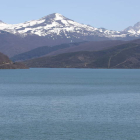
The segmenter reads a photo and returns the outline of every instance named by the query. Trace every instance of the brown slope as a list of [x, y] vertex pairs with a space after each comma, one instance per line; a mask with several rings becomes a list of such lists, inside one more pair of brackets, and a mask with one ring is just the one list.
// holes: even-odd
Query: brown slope
[[14, 63], [8, 58], [9, 57], [5, 55], [1, 53], [0, 53], [0, 69], [23, 69], [28, 68], [22, 63]]
[[59, 55], [57, 54], [68, 53], [72, 52], [87, 51], [97, 51], [106, 49], [119, 45], [127, 43], [126, 41], [116, 40], [111, 40], [107, 41], [100, 41], [96, 42], [98, 41], [90, 42], [86, 42], [81, 44], [77, 46], [73, 46], [69, 48], [66, 48], [62, 50], [58, 50], [48, 54], [45, 56]]
[[0, 52], [0, 65], [2, 65], [6, 63], [10, 63], [11, 65], [12, 61], [8, 58], [9, 57], [5, 55]]
[[128, 43], [131, 43], [140, 44], [140, 39], [136, 39], [136, 40], [129, 41], [115, 40], [98, 41], [88, 42], [83, 43], [77, 46], [75, 46], [61, 50], [60, 50], [50, 53], [47, 55], [46, 56], [56, 55], [64, 53], [74, 52], [83, 51], [98, 51], [106, 49], [120, 45]]
[[140, 44], [132, 43], [126, 43], [128, 44], [124, 44], [120, 45], [107, 49], [99, 51], [86, 51], [67, 53], [61, 54], [54, 56], [48, 56], [40, 58], [33, 59], [31, 60], [25, 61], [25, 64], [30, 67], [58, 68], [134, 68], [140, 68]]
[[[10, 57], [14, 56], [15, 55], [23, 53], [31, 50], [42, 46], [52, 46], [61, 44], [66, 43], [70, 43], [71, 41], [72, 40], [64, 37], [64, 38], [57, 37], [56, 41], [55, 39], [54, 41], [53, 38], [46, 36], [47, 37], [42, 37], [35, 35], [29, 35], [25, 37], [20, 37], [22, 36], [12, 34], [4, 31], [0, 31], [0, 52], [1, 52], [9, 56]], [[74, 42], [80, 42], [83, 40], [77, 39], [73, 39]]]

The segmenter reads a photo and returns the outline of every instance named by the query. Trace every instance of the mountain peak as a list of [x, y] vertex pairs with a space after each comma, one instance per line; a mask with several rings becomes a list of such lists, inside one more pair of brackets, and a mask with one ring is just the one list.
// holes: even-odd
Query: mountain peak
[[44, 17], [42, 18], [44, 19], [48, 19], [59, 20], [68, 19], [62, 15], [58, 13], [54, 13], [49, 15], [48, 15]]
[[130, 26], [123, 31], [128, 32], [134, 34], [140, 34], [140, 22], [137, 22], [134, 26]]
[[63, 16], [63, 15], [58, 13], [54, 13], [51, 15], [59, 16]]
[[138, 22], [132, 27], [136, 29], [134, 30], [140, 29], [140, 22]]

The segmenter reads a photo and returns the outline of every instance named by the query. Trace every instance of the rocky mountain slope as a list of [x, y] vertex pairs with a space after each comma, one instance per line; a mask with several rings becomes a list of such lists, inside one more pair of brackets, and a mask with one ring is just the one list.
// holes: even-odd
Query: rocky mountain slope
[[132, 37], [134, 35], [135, 36], [139, 36], [140, 34], [140, 22], [139, 22], [137, 23], [133, 26], [130, 26], [124, 30], [124, 32], [129, 33], [130, 33]]
[[138, 22], [134, 27], [130, 27], [122, 31], [115, 31], [109, 30], [102, 28], [97, 28], [83, 24], [81, 24], [67, 18], [60, 14], [56, 13], [49, 15], [42, 18], [38, 20], [26, 21], [28, 22], [17, 24], [7, 24], [1, 21], [0, 22], [0, 51], [7, 55], [11, 57], [18, 54], [29, 51], [38, 47], [45, 46], [51, 46], [58, 45], [66, 43], [78, 42], [87, 41], [91, 41], [112, 40], [130, 40], [135, 39], [140, 37], [140, 27]]
[[118, 37], [119, 34], [119, 37], [123, 37], [123, 35], [120, 35], [120, 32], [107, 30], [103, 28], [98, 29], [87, 25], [81, 24], [67, 18], [60, 14], [56, 13], [49, 15], [42, 18], [38, 20], [29, 21], [27, 22], [13, 25], [11, 24], [7, 24], [3, 22], [0, 22], [0, 30], [6, 31], [14, 34], [18, 34], [24, 37], [25, 36], [29, 35], [48, 36], [48, 38], [53, 38], [53, 40], [56, 40], [59, 35], [62, 39], [65, 35], [66, 38], [71, 38], [71, 42], [72, 40], [72, 38], [88, 37], [92, 36], [107, 37]]

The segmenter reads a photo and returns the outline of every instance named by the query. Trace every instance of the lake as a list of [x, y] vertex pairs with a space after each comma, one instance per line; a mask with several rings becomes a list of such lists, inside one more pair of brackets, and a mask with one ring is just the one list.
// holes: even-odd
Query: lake
[[124, 70], [86, 69], [30, 69], [28, 70], [0, 70], [0, 140], [140, 140], [140, 70]]

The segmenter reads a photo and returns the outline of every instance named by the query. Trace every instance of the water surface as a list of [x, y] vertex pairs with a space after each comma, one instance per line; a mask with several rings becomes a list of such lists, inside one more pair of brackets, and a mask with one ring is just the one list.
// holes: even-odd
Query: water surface
[[71, 69], [31, 69], [29, 70], [0, 70], [0, 140], [140, 140], [140, 70], [115, 70]]

